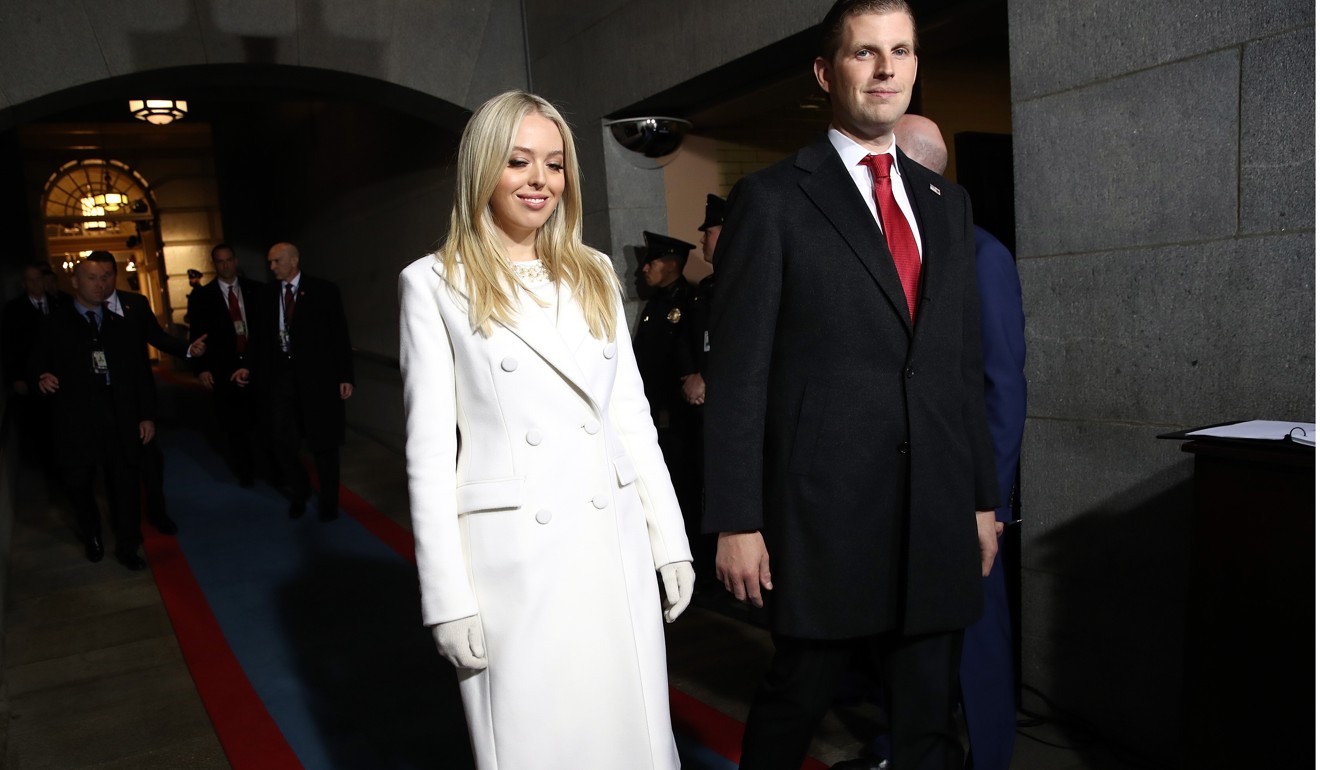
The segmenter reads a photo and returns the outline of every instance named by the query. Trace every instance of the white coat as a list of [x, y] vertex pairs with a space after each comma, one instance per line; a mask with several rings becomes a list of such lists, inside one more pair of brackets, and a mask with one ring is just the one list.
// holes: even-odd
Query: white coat
[[429, 625], [479, 614], [489, 667], [481, 671], [459, 670], [460, 689], [479, 770], [679, 767], [669, 716], [663, 627], [656, 568], [691, 558], [681, 513], [659, 448], [619, 302], [615, 328], [623, 343], [593, 338], [576, 301], [560, 287], [558, 322], [525, 293], [516, 325], [493, 324], [489, 337], [472, 330], [461, 280], [446, 281], [442, 264], [432, 254], [411, 264], [400, 274], [401, 352], [407, 419], [407, 466], [424, 620]]

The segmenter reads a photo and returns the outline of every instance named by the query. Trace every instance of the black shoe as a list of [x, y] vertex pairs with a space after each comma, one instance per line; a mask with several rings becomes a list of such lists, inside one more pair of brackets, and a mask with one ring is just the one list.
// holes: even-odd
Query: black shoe
[[156, 515], [147, 517], [149, 522], [159, 533], [166, 535], [173, 535], [177, 534], [178, 530], [177, 524], [166, 514], [162, 512]]
[[104, 548], [102, 539], [98, 536], [93, 536], [86, 539], [85, 548], [86, 557], [91, 563], [96, 563], [102, 560], [104, 553]]
[[145, 568], [147, 565], [144, 559], [135, 552], [130, 554], [116, 554], [117, 561], [126, 568], [132, 571], [139, 571]]
[[322, 522], [326, 522], [333, 521], [338, 518], [339, 514], [338, 506], [332, 508], [322, 507], [318, 507], [318, 519]]
[[831, 766], [830, 770], [888, 770], [890, 762], [886, 759], [864, 758], [857, 758], [859, 759], [848, 760], [837, 763]]
[[289, 519], [296, 519], [300, 518], [304, 515], [306, 508], [306, 503], [305, 499], [298, 498], [291, 501], [288, 510], [288, 515]]
[[241, 488], [248, 489], [253, 488], [255, 484], [253, 476], [249, 475], [239, 476], [238, 484]]

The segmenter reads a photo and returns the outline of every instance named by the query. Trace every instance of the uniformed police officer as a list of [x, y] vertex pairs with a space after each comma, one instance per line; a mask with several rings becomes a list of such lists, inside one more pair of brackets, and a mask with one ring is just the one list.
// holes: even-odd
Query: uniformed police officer
[[675, 238], [650, 232], [643, 232], [646, 247], [640, 258], [642, 277], [652, 293], [644, 309], [634, 340], [634, 348], [645, 391], [657, 429], [659, 442], [687, 524], [694, 531], [698, 531], [700, 511], [700, 478], [698, 471], [700, 428], [696, 408], [688, 403], [682, 392], [683, 379], [693, 373], [688, 314], [691, 308], [693, 286], [682, 276], [688, 255], [695, 245]]
[[[704, 405], [706, 388], [703, 375], [709, 350], [709, 328], [710, 306], [715, 293], [715, 274], [712, 273], [700, 281], [694, 292], [686, 328], [689, 335], [688, 353], [690, 360], [680, 366], [692, 373], [683, 378], [682, 395], [688, 403], [695, 406]], [[726, 200], [716, 195], [708, 193], [704, 221], [698, 229], [702, 232], [701, 245], [703, 259], [713, 267], [713, 256], [725, 216]]]
[[[710, 304], [715, 296], [715, 274], [711, 273], [700, 281], [692, 295], [692, 304], [683, 326], [689, 342], [683, 347], [678, 368], [690, 373], [683, 376], [681, 393], [684, 401], [692, 406], [695, 439], [692, 444], [692, 472], [697, 488], [696, 498], [701, 501], [702, 471], [705, 460], [702, 421], [702, 405], [706, 403], [706, 359], [710, 354]], [[715, 535], [703, 534], [695, 516], [688, 520], [688, 544], [692, 546], [693, 566], [697, 574], [697, 596], [708, 594], [719, 596], [725, 587], [715, 580]], [[725, 200], [717, 195], [706, 195], [706, 218], [697, 229], [701, 231], [701, 257], [714, 268], [715, 244], [719, 241], [720, 229], [724, 224]]]

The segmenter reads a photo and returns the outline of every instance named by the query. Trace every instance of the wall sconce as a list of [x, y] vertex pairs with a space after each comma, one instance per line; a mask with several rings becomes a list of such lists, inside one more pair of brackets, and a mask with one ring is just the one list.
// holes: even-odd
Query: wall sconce
[[188, 107], [186, 100], [160, 99], [147, 99], [143, 100], [129, 100], [129, 111], [137, 118], [155, 125], [166, 125], [178, 119], [182, 119], [187, 113]]

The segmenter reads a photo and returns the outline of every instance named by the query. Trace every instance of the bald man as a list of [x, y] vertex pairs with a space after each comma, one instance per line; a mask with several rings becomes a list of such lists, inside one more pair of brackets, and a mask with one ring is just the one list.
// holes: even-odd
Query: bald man
[[[1012, 520], [1012, 505], [1026, 413], [1024, 314], [1019, 279], [1012, 255], [1003, 244], [979, 226], [974, 228], [977, 279], [980, 299], [982, 346], [985, 374], [985, 399], [1003, 504], [994, 511], [1000, 529]], [[1016, 700], [1011, 622], [1002, 559], [997, 556], [990, 572], [984, 579], [984, 612], [981, 619], [965, 630], [960, 669], [961, 690], [974, 768], [978, 770], [1008, 770], [1016, 732]], [[909, 158], [942, 175], [947, 165], [947, 149], [937, 124], [920, 115], [904, 115], [893, 129], [897, 144]]]
[[304, 440], [313, 455], [321, 485], [317, 511], [322, 522], [338, 517], [340, 464], [339, 451], [345, 436], [345, 403], [354, 390], [353, 360], [348, 327], [339, 290], [334, 283], [302, 273], [300, 254], [295, 244], [280, 242], [271, 247], [266, 260], [275, 279], [268, 285], [260, 318], [274, 326], [271, 332], [254, 336], [258, 344], [250, 371], [241, 369], [234, 376], [258, 388], [271, 432], [272, 452], [290, 497], [289, 516], [297, 519], [304, 513], [309, 492], [308, 478], [298, 458]]

